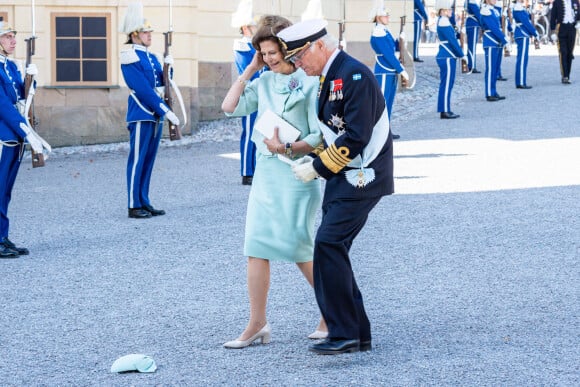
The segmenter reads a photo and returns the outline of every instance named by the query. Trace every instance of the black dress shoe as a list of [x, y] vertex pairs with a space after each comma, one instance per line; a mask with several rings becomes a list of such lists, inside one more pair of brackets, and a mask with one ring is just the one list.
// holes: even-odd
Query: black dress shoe
[[400, 137], [400, 135], [396, 134], [393, 133], [392, 136], [393, 139], [399, 139]]
[[129, 208], [128, 213], [129, 218], [143, 219], [152, 217], [152, 214], [148, 211], [144, 209], [140, 208]]
[[141, 208], [147, 211], [153, 216], [158, 216], [165, 215], [166, 212], [163, 210], [156, 209], [150, 205], [145, 205]]
[[309, 347], [309, 350], [316, 353], [326, 355], [333, 355], [338, 354], [355, 352], [359, 351], [359, 347], [360, 341], [357, 339], [347, 339], [343, 340], [329, 339], [325, 339], [324, 341], [314, 344]]
[[531, 89], [532, 87], [533, 86], [521, 85], [517, 85], [516, 88], [519, 89]]
[[440, 118], [443, 119], [454, 119], [460, 117], [460, 115], [458, 115], [452, 112], [441, 112], [440, 114]]
[[242, 185], [252, 185], [253, 177], [254, 176], [242, 176]]
[[421, 63], [425, 61], [419, 58], [416, 58], [412, 60], [415, 62]]
[[2, 245], [6, 248], [17, 252], [18, 255], [29, 255], [29, 251], [27, 248], [19, 247], [18, 247], [6, 237], [5, 236], [2, 240]]
[[474, 69], [470, 71], [472, 72], [470, 73], [477, 74], [481, 73], [482, 72], [476, 69]]
[[14, 250], [4, 246], [3, 244], [0, 244], [0, 259], [11, 259], [18, 258], [19, 256], [18, 252]]
[[506, 78], [502, 76], [503, 77], [498, 77], [497, 80], [500, 81], [506, 81], [509, 79], [507, 78]]
[[563, 77], [562, 79], [562, 83], [565, 84], [571, 84], [571, 82], [568, 77]]
[[497, 100], [504, 100], [507, 98], [504, 96], [497, 95], [495, 96], [499, 99]]
[[364, 341], [360, 341], [359, 347], [359, 351], [361, 352], [370, 351], [372, 350], [372, 341], [370, 340], [366, 340]]
[[495, 96], [489, 96], [485, 98], [487, 99], [485, 100], [492, 102], [501, 100], [498, 98], [500, 97]]

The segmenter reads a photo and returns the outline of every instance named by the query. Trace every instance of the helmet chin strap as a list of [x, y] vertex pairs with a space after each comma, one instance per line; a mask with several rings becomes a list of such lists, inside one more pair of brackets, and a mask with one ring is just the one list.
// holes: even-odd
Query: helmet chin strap
[[0, 47], [1, 51], [0, 54], [4, 56], [8, 56], [9, 55], [8, 53], [1, 43], [0, 42]]
[[131, 35], [134, 45], [135, 44], [143, 45], [143, 41], [139, 38], [139, 33], [137, 32], [132, 32]]

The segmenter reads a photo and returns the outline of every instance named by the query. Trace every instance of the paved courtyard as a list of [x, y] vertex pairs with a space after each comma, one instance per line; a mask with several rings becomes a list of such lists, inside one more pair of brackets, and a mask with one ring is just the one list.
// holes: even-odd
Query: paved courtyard
[[[249, 187], [240, 185], [235, 124], [230, 119], [209, 124], [179, 145], [163, 143], [154, 172], [151, 193], [154, 206], [165, 209], [168, 215], [146, 220], [127, 219], [125, 184], [126, 144], [56, 150], [43, 169], [32, 169], [28, 159], [22, 165], [11, 203], [11, 239], [30, 248], [30, 256], [0, 261], [0, 384], [4, 386], [147, 386], [152, 385], [327, 386], [413, 386], [417, 385], [522, 386], [580, 386], [579, 262], [580, 258], [580, 130], [578, 111], [580, 103], [580, 66], [574, 62], [570, 86], [562, 86], [554, 48], [545, 47], [530, 58], [529, 90], [516, 90], [513, 83], [515, 56], [504, 58], [503, 71], [510, 81], [498, 83], [498, 91], [508, 99], [492, 103], [484, 100], [482, 75], [457, 76], [452, 106], [458, 120], [440, 120], [436, 112], [437, 68], [428, 48], [417, 70], [420, 76], [415, 90], [397, 94], [392, 129], [402, 137], [395, 142], [396, 194], [381, 200], [352, 249], [352, 262], [373, 328], [373, 352], [320, 357], [307, 351], [308, 338], [319, 317], [313, 293], [294, 265], [274, 264], [268, 314], [273, 331], [272, 343], [239, 350], [224, 350], [222, 343], [236, 337], [245, 326], [248, 310], [245, 280], [245, 259], [242, 255], [245, 211]], [[109, 370], [115, 359], [130, 353], [148, 354], [159, 366], [153, 374], [113, 374]]]

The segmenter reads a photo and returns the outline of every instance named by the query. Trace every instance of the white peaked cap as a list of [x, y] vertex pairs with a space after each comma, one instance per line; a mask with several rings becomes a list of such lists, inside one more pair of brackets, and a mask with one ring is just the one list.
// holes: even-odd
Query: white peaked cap
[[372, 22], [378, 16], [386, 16], [390, 14], [390, 9], [385, 7], [385, 3], [384, 0], [373, 0], [373, 6], [370, 11], [369, 14], [369, 18]]
[[436, 0], [435, 6], [436, 10], [445, 9], [452, 9], [453, 1], [454, 0]]
[[306, 8], [304, 12], [302, 13], [301, 18], [302, 21], [306, 20], [317, 19], [324, 19], [322, 8], [321, 0], [309, 0], [309, 1]]
[[143, 7], [142, 3], [138, 2], [133, 2], [128, 5], [123, 22], [120, 28], [120, 32], [127, 34], [137, 31], [144, 32], [153, 31], [150, 24], [143, 16]]
[[252, 4], [252, 0], [240, 0], [236, 12], [232, 14], [231, 26], [237, 28], [248, 25], [256, 25], [255, 21], [253, 17]]
[[328, 23], [326, 20], [318, 19], [311, 19], [309, 20], [301, 21], [286, 28], [279, 32], [277, 36], [281, 41], [282, 45], [286, 51], [286, 55], [285, 60], [295, 55], [303, 49], [328, 33], [326, 29]]

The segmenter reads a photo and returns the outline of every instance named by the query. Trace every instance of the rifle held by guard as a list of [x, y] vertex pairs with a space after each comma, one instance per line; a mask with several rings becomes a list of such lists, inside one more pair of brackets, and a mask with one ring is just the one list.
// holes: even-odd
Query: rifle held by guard
[[[33, 35], [26, 39], [26, 55], [25, 68], [28, 68], [32, 61], [32, 57], [35, 53], [35, 43], [36, 37]], [[31, 149], [31, 153], [32, 163], [33, 168], [41, 167], [45, 166], [44, 154], [38, 153]], [[29, 98], [29, 96], [31, 88], [34, 87], [34, 78], [32, 75], [26, 74], [24, 81], [25, 87], [25, 93], [24, 97], [25, 101]], [[36, 129], [37, 123], [38, 123], [34, 114], [33, 94], [30, 98], [32, 98], [29, 109], [27, 114], [29, 123], [33, 129]]]
[[[173, 112], [173, 91], [171, 85], [171, 67], [168, 63], [164, 63], [163, 68], [164, 97], [164, 101]], [[182, 138], [180, 128], [169, 121], [168, 120], [169, 136], [171, 141], [178, 140]], [[165, 40], [164, 57], [169, 56], [169, 48], [172, 43], [172, 31], [163, 32]]]

